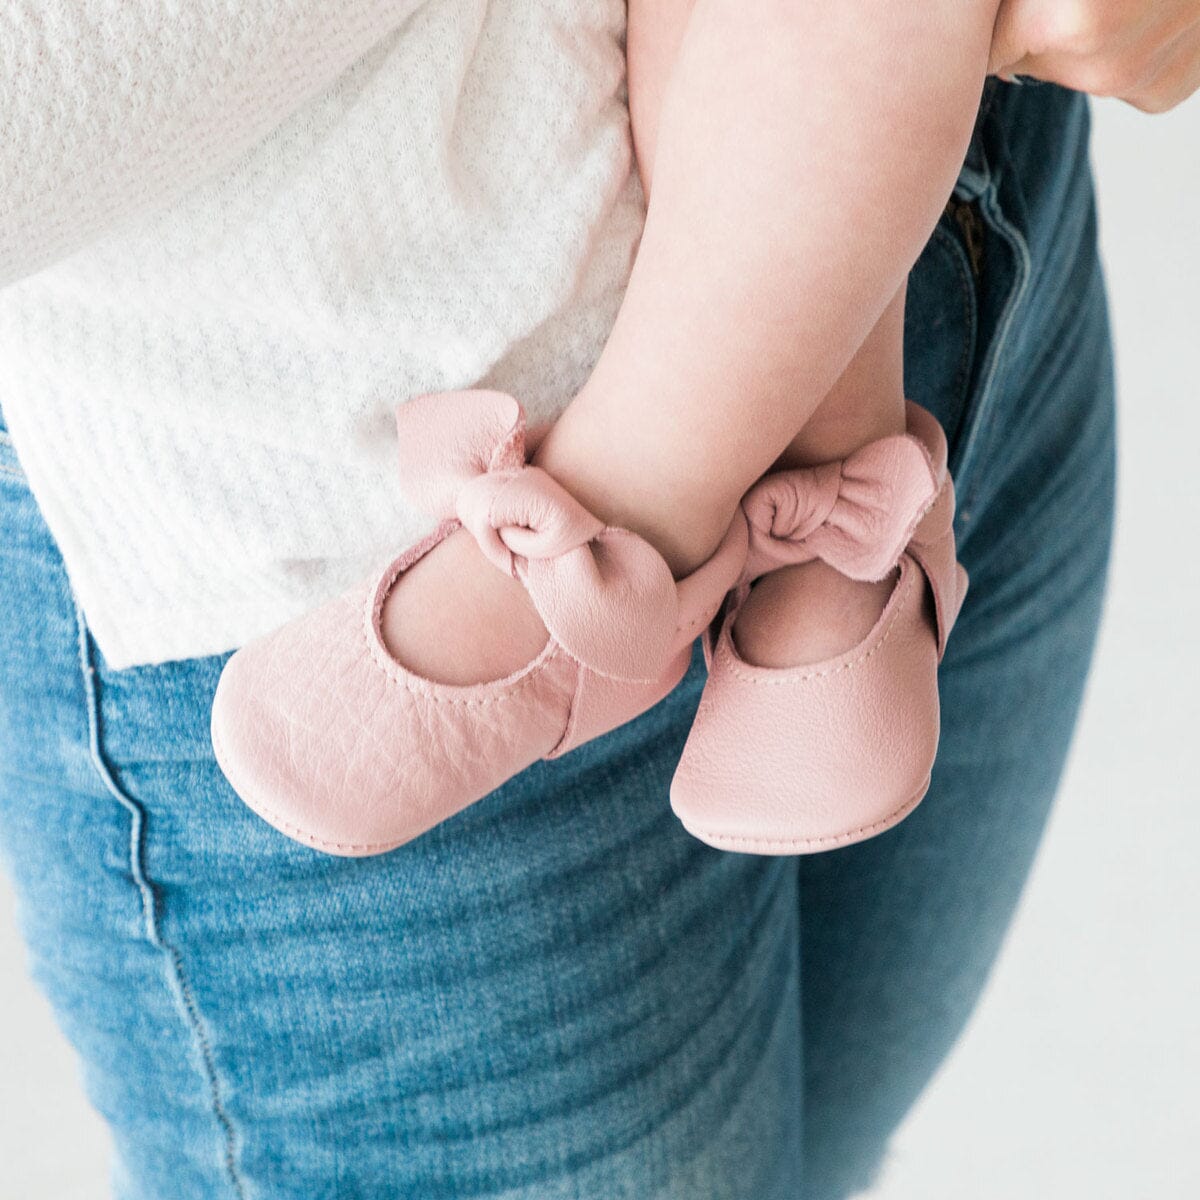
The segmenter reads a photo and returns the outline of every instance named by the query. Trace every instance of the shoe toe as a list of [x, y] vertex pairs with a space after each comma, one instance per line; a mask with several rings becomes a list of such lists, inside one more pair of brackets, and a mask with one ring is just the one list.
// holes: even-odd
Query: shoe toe
[[240, 649], [226, 664], [214, 698], [211, 732], [218, 763], [242, 800], [263, 819], [293, 839], [334, 855], [359, 856], [380, 853], [403, 845], [487, 794], [554, 748], [564, 736], [579, 668], [552, 643], [528, 667], [496, 683], [459, 687], [438, 684], [411, 674], [389, 657], [371, 621], [377, 585], [372, 584], [336, 599]]
[[388, 758], [369, 751], [374, 726], [370, 714], [379, 712], [385, 679], [370, 661], [362, 629], [362, 592], [338, 599], [241, 648], [226, 664], [213, 701], [211, 733], [218, 764], [242, 800], [263, 819], [293, 839], [328, 853], [351, 856], [377, 853], [399, 844], [395, 809], [382, 801], [391, 785]]
[[716, 848], [762, 854], [795, 854], [816, 852], [866, 839], [897, 823], [915, 807], [926, 791], [938, 740], [937, 654], [934, 633], [922, 609], [922, 578], [916, 569], [906, 568], [897, 587], [904, 587], [869, 640], [847, 654], [824, 664], [782, 671], [755, 667], [742, 660], [725, 629], [717, 642], [706, 690], [672, 785], [671, 806], [690, 833]]

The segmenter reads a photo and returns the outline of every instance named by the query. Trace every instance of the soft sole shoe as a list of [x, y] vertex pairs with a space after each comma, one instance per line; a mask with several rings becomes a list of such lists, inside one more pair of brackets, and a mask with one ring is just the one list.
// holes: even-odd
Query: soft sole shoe
[[[946, 440], [932, 414], [912, 403], [907, 406], [907, 433], [872, 443], [843, 461], [768, 475], [742, 500], [751, 534], [746, 570], [705, 645], [710, 674], [671, 789], [672, 808], [691, 834], [719, 849], [767, 855], [808, 854], [858, 842], [889, 829], [914, 809], [927, 791], [939, 735], [937, 668], [966, 591], [966, 574], [956, 560], [953, 529], [954, 491], [946, 466]], [[896, 572], [895, 586], [878, 622], [860, 645], [824, 663], [781, 669], [754, 666], [740, 657], [733, 634], [734, 623], [755, 579], [776, 568], [817, 559], [858, 580], [881, 580]]]
[[[469, 391], [421, 396], [397, 408], [402, 483], [406, 496], [442, 523], [375, 578], [240, 649], [225, 665], [214, 700], [210, 733], [219, 766], [245, 804], [291, 839], [334, 855], [363, 856], [397, 848], [474, 802], [539, 759], [556, 757], [642, 714], [672, 690], [687, 670], [693, 640], [710, 622], [744, 567], [749, 535], [740, 509], [720, 547], [704, 565], [677, 583], [660, 554], [641, 537], [598, 521], [546, 472], [528, 463], [523, 410], [515, 399], [497, 392]], [[470, 686], [444, 685], [415, 675], [389, 654], [379, 628], [384, 601], [409, 568], [460, 526], [469, 529], [491, 562], [523, 583], [550, 636], [535, 659], [503, 679]]]

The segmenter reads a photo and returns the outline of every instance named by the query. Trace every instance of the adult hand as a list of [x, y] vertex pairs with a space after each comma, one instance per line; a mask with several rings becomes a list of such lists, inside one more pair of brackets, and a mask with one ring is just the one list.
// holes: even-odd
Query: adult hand
[[1116, 96], [1147, 112], [1163, 112], [1182, 102], [1200, 87], [1200, 0], [1002, 0], [994, 33], [988, 72], [1006, 77], [1029, 76], [1099, 96]]

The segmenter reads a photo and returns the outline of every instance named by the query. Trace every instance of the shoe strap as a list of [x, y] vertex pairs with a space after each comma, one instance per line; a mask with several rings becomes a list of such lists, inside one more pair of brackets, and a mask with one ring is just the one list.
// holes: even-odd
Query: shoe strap
[[955, 489], [947, 467], [948, 450], [944, 431], [936, 418], [928, 410], [910, 401], [906, 407], [906, 422], [909, 435], [919, 440], [926, 447], [940, 483], [937, 495], [915, 529], [907, 551], [918, 564], [927, 578], [934, 602], [939, 662], [943, 656], [948, 638], [960, 612], [968, 589], [968, 574], [958, 561], [954, 529], [955, 507]]
[[745, 577], [750, 580], [777, 568], [820, 559], [854, 580], [879, 581], [892, 571], [923, 517], [937, 498], [941, 483], [925, 446], [913, 436], [899, 435], [872, 442], [841, 461], [769, 474], [747, 494], [742, 503], [750, 529], [750, 548]]
[[953, 485], [948, 476], [934, 504], [918, 526], [906, 551], [918, 564], [927, 578], [934, 602], [939, 662], [944, 654], [947, 640], [960, 611], [968, 588], [968, 575], [957, 559], [953, 522], [955, 497]]
[[469, 530], [490, 562], [522, 582], [553, 639], [577, 661], [603, 675], [632, 682], [657, 679], [675, 648], [679, 613], [677, 586], [664, 559], [647, 541], [629, 531], [604, 525], [543, 470], [528, 463], [524, 412], [515, 398], [495, 391], [476, 390], [430, 394], [399, 405], [396, 413], [402, 488], [407, 500], [436, 519]]
[[742, 502], [751, 538], [746, 566], [732, 604], [739, 608], [753, 580], [777, 568], [821, 559], [852, 580], [880, 581], [895, 569], [905, 551], [912, 555], [928, 579], [934, 597], [940, 657], [965, 595], [967, 575], [957, 563], [953, 530], [954, 488], [947, 471], [945, 435], [935, 417], [911, 401], [906, 408], [908, 432], [873, 441], [840, 461], [771, 473], [750, 490]]

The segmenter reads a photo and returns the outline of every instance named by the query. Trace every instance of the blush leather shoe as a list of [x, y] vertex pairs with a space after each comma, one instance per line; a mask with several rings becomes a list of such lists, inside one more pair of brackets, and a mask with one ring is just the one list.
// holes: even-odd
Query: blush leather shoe
[[[687, 669], [693, 640], [711, 621], [747, 560], [748, 530], [740, 510], [714, 556], [678, 583], [658, 551], [631, 531], [605, 526], [544, 471], [528, 463], [523, 409], [513, 398], [494, 391], [430, 394], [397, 408], [402, 484], [409, 499], [442, 523], [374, 579], [238, 650], [223, 670], [214, 700], [211, 733], [218, 764], [245, 803], [284, 834], [319, 850], [348, 857], [378, 853], [400, 846], [482, 797], [539, 759], [556, 757], [640, 715], [671, 691]], [[503, 679], [472, 686], [446, 685], [417, 676], [388, 654], [379, 623], [385, 599], [411, 566], [460, 526], [470, 531], [490, 561], [522, 582], [549, 634], [544, 648], [530, 663]]]
[[[918, 804], [927, 790], [940, 732], [937, 668], [966, 591], [966, 574], [956, 560], [953, 529], [954, 495], [946, 464], [946, 440], [939, 424], [928, 411], [909, 403], [906, 434], [875, 441], [843, 461], [768, 475], [747, 494], [742, 503], [750, 528], [748, 565], [705, 645], [710, 671], [699, 709], [672, 784], [671, 806], [690, 833], [713, 847], [746, 853], [788, 855], [825, 850], [866, 839], [896, 824]], [[786, 670], [749, 665], [740, 655], [731, 631], [753, 580], [778, 567], [822, 559], [853, 580], [878, 581], [897, 571], [895, 587], [878, 622], [861, 645], [827, 662]]]

